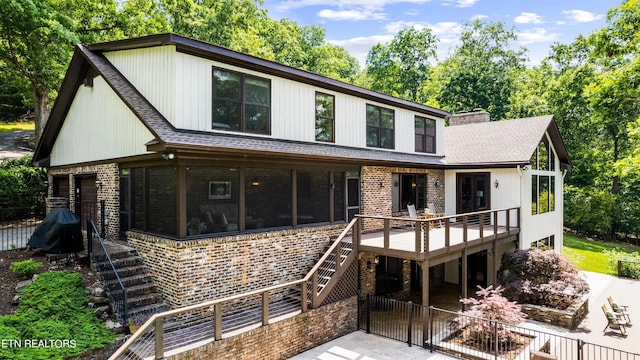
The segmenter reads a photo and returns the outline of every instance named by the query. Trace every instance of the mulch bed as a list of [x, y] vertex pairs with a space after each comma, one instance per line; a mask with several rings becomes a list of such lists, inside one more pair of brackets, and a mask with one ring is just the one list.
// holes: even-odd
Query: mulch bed
[[39, 250], [31, 250], [19, 249], [17, 250], [0, 251], [0, 315], [5, 315], [13, 313], [17, 309], [17, 305], [12, 305], [11, 302], [15, 294], [15, 288], [19, 281], [23, 280], [20, 276], [8, 269], [10, 264], [14, 262], [26, 260], [30, 258], [44, 264], [39, 273], [51, 270], [66, 270], [70, 272], [79, 272], [83, 274], [83, 279], [85, 287], [93, 285], [98, 279], [96, 275], [90, 268], [88, 264], [77, 262], [75, 258], [71, 261], [63, 261], [48, 263], [47, 254]]
[[[498, 348], [498, 356], [504, 359], [516, 359], [520, 354], [534, 339], [534, 337], [526, 334], [522, 334], [515, 332], [511, 332], [511, 342], [500, 344]], [[489, 353], [487, 354], [494, 355], [494, 347], [489, 345], [488, 343], [476, 344], [470, 342], [464, 339], [474, 337], [469, 335], [469, 329], [464, 328], [454, 332], [445, 341], [456, 345], [452, 348], [455, 349], [461, 347], [465, 347], [469, 349]]]

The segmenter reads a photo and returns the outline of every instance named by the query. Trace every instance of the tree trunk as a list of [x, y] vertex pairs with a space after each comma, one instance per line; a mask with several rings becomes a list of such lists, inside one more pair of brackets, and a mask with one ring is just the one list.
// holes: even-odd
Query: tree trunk
[[[612, 218], [611, 221], [611, 227], [610, 234], [611, 240], [616, 240], [619, 227], [619, 218], [620, 214], [616, 207], [618, 203], [619, 185], [619, 177], [614, 171], [612, 178], [612, 185], [611, 192], [614, 196], [614, 210], [611, 214]], [[619, 138], [616, 134], [613, 139], [613, 164], [617, 163], [619, 155]]]
[[50, 100], [47, 92], [40, 86], [36, 86], [34, 89], [34, 96], [35, 132], [35, 136], [36, 144], [38, 143], [50, 114]]

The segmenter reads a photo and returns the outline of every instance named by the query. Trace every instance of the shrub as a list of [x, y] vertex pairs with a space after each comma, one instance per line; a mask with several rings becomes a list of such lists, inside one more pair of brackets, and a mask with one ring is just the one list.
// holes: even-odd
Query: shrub
[[527, 250], [518, 250], [505, 254], [502, 259], [501, 267], [498, 274], [499, 283], [505, 288], [504, 293], [507, 298], [518, 303], [524, 303], [550, 307], [563, 310], [570, 306], [581, 296], [589, 290], [587, 281], [577, 268], [566, 259], [552, 250], [544, 251], [537, 249], [529, 249]]
[[[478, 298], [466, 298], [459, 300], [463, 303], [472, 307], [463, 314], [470, 316], [483, 319], [497, 321], [497, 340], [499, 344], [511, 342], [513, 333], [502, 324], [516, 325], [523, 321], [526, 316], [522, 311], [520, 306], [516, 302], [510, 301], [501, 294], [505, 290], [499, 286], [495, 290], [491, 284], [488, 288], [478, 287], [476, 294]], [[473, 319], [468, 325], [464, 334], [465, 342], [469, 343], [490, 344], [495, 343], [495, 338], [496, 324], [489, 321], [482, 321]]]
[[22, 261], [14, 262], [10, 264], [9, 269], [14, 272], [21, 276], [21, 277], [26, 279], [29, 278], [40, 269], [43, 267], [43, 264], [32, 259]]
[[80, 273], [70, 273], [66, 271], [50, 271], [39, 275], [34, 282], [25, 288], [22, 298], [15, 313], [0, 317], [0, 333], [5, 341], [32, 342], [42, 341], [46, 343], [56, 341], [55, 346], [46, 346], [0, 347], [0, 359], [60, 359], [77, 355], [82, 353], [89, 349], [99, 348], [115, 339], [115, 335], [106, 329], [105, 325], [85, 305], [88, 301]]
[[627, 278], [640, 279], [640, 255], [638, 252], [628, 253], [615, 249], [613, 250], [604, 250], [603, 252], [609, 259], [610, 264], [616, 273], [618, 272], [618, 261], [622, 261], [619, 276]]
[[5, 161], [0, 163], [0, 207], [7, 208], [30, 208], [35, 207], [39, 209], [44, 208], [44, 203], [46, 188], [44, 183], [45, 175], [43, 169], [35, 168], [31, 165], [32, 156], [26, 156], [19, 159]]

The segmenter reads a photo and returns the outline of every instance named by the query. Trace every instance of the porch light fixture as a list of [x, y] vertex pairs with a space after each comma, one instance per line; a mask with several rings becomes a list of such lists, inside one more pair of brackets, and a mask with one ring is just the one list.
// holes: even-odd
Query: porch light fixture
[[162, 158], [165, 160], [172, 160], [174, 159], [176, 155], [174, 151], [167, 151], [162, 153]]
[[259, 180], [258, 180], [254, 178], [251, 182], [251, 185], [255, 187], [256, 186], [260, 186], [260, 184]]
[[496, 179], [494, 182], [494, 187], [497, 188], [499, 187], [499, 181]]
[[96, 181], [95, 179], [95, 184], [97, 189], [101, 188], [102, 184], [102, 181], [98, 179]]
[[382, 189], [385, 185], [385, 180], [383, 179], [384, 180], [380, 180], [380, 186]]
[[436, 179], [435, 183], [435, 187], [440, 187], [441, 183], [440, 179]]

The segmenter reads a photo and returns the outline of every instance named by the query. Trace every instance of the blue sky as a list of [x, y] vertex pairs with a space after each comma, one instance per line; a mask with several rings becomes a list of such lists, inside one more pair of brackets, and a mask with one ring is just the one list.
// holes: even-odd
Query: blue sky
[[509, 26], [515, 26], [518, 34], [518, 42], [512, 46], [521, 46], [528, 49], [529, 65], [537, 65], [549, 52], [550, 46], [555, 42], [569, 44], [580, 34], [587, 35], [605, 26], [607, 9], [620, 6], [623, 0], [583, 0], [579, 1], [557, 0], [264, 0], [263, 8], [267, 9], [272, 19], [288, 18], [303, 26], [315, 24], [326, 29], [325, 40], [344, 48], [364, 65], [367, 53], [371, 47], [377, 43], [388, 43], [400, 29], [413, 26], [419, 29], [427, 27], [439, 38], [438, 55], [439, 59], [445, 58], [450, 51], [456, 46], [463, 23], [479, 18], [485, 21], [500, 21]]

